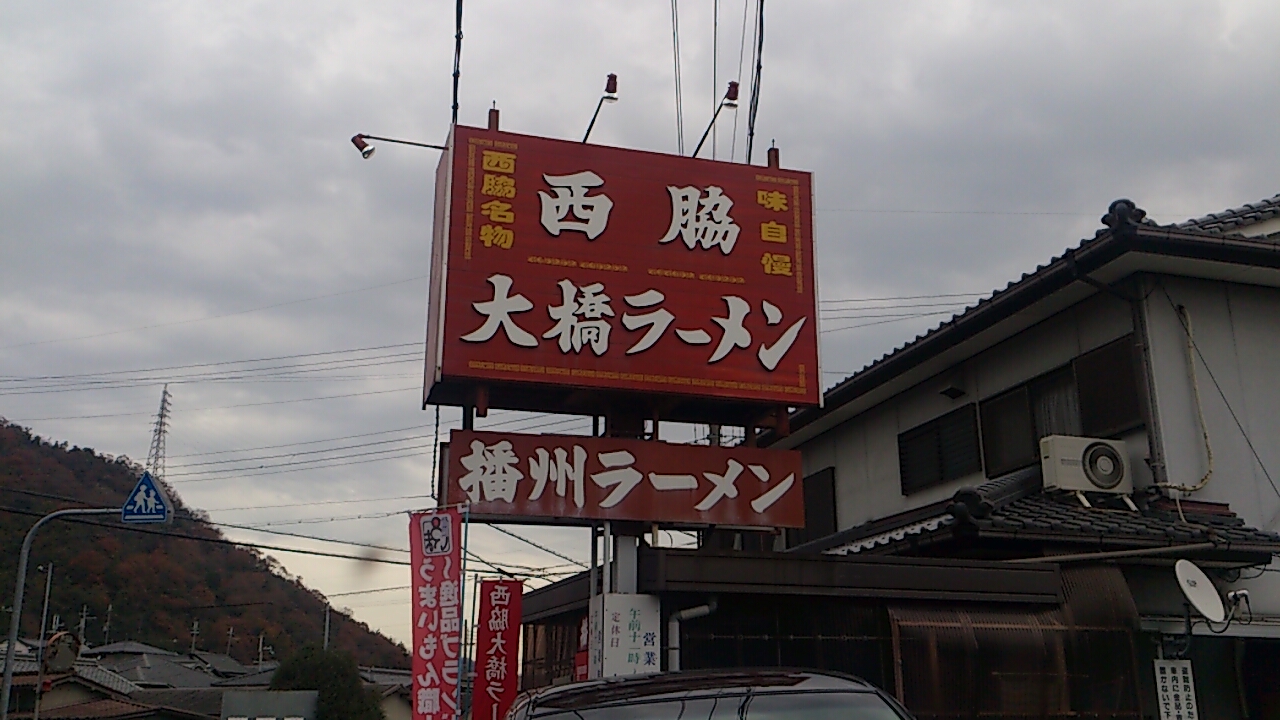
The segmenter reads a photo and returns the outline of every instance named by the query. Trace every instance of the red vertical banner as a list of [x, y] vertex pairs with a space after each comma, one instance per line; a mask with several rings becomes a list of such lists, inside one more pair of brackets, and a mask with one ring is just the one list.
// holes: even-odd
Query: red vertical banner
[[411, 514], [410, 532], [413, 596], [413, 720], [454, 720], [460, 716], [458, 705], [462, 572], [461, 558], [462, 524], [460, 511], [448, 509]]
[[472, 714], [473, 720], [499, 720], [505, 716], [517, 694], [517, 666], [522, 609], [522, 582], [517, 580], [481, 581], [476, 652], [476, 675]]

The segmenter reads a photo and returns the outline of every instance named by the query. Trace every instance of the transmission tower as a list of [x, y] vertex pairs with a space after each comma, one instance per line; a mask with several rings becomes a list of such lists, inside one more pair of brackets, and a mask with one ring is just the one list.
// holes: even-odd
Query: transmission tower
[[163, 388], [158, 414], [154, 426], [153, 436], [146, 464], [146, 468], [156, 480], [162, 480], [165, 472], [165, 440], [168, 429], [168, 423], [171, 401], [171, 395], [168, 390], [167, 382]]

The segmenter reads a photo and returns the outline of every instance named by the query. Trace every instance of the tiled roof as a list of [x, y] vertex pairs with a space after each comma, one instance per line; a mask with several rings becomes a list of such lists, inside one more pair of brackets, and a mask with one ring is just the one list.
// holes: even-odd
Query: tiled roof
[[1084, 507], [1074, 494], [1043, 490], [1039, 466], [1034, 466], [973, 487], [958, 490], [950, 503], [938, 503], [924, 508], [855, 527], [797, 549], [822, 552], [831, 555], [848, 555], [861, 553], [894, 554], [922, 544], [950, 540], [958, 532], [968, 531], [980, 537], [1021, 539], [1069, 545], [1084, 544], [1098, 548], [1153, 547], [1211, 542], [1217, 546], [1214, 552], [1280, 553], [1280, 535], [1246, 526], [1244, 521], [1224, 506], [1185, 501], [1182, 516], [1163, 498], [1140, 502], [1138, 512], [1128, 508], [1117, 495], [1090, 494], [1094, 507]]
[[176, 656], [178, 653], [134, 641], [122, 641], [101, 646], [83, 649], [82, 655], [91, 656], [97, 656], [113, 654], [142, 654]]
[[99, 661], [103, 666], [140, 686], [184, 688], [199, 687], [207, 687], [217, 680], [217, 676], [188, 667], [180, 663], [178, 656], [156, 656], [146, 655], [118, 655], [102, 657]]
[[[95, 663], [80, 660], [73, 667], [73, 672], [77, 677], [100, 686], [108, 690], [127, 695], [140, 688], [121, 675], [99, 666]], [[19, 682], [21, 676], [36, 677], [39, 669], [38, 663], [33, 660], [15, 660], [14, 667], [15, 683]]]
[[270, 685], [273, 676], [276, 668], [272, 667], [261, 671], [227, 679], [214, 681], [213, 685], [219, 687], [265, 687]]
[[194, 713], [216, 717], [220, 716], [222, 703], [223, 690], [219, 688], [198, 688], [196, 689], [144, 689], [136, 691], [129, 696], [131, 700], [151, 705], [179, 709]]
[[1227, 233], [1280, 216], [1280, 193], [1270, 198], [1254, 203], [1245, 204], [1244, 206], [1210, 214], [1201, 218], [1186, 221], [1178, 225], [1179, 228], [1190, 229], [1212, 232]]
[[211, 668], [214, 672], [223, 677], [244, 675], [250, 673], [252, 669], [243, 665], [229, 655], [219, 653], [196, 651], [193, 655]]
[[50, 720], [95, 720], [105, 718], [128, 718], [146, 714], [155, 709], [153, 707], [132, 702], [112, 699], [105, 699], [48, 709], [41, 709], [40, 717]]
[[[1108, 226], [1005, 286], [880, 357], [824, 392], [824, 407], [800, 409], [791, 415], [790, 426], [792, 434], [905, 372], [1023, 310], [1051, 294], [1060, 291], [1131, 250], [1141, 240], [1144, 253], [1195, 256], [1248, 264], [1273, 262], [1279, 248], [1274, 242], [1224, 242], [1213, 222], [1190, 221], [1177, 225], [1160, 226], [1146, 218], [1145, 212], [1124, 199], [1113, 202], [1102, 222]], [[1280, 211], [1280, 195], [1270, 200], [1220, 215], [1234, 213], [1255, 218]], [[767, 444], [779, 439], [766, 432], [764, 440]]]

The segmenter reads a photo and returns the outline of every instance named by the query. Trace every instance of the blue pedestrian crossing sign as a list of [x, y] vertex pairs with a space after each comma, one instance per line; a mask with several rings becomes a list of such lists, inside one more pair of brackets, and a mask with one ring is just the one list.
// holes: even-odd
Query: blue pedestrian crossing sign
[[165, 493], [149, 472], [144, 471], [137, 484], [127, 498], [122, 508], [121, 515], [122, 522], [136, 524], [167, 523], [171, 518], [171, 504]]

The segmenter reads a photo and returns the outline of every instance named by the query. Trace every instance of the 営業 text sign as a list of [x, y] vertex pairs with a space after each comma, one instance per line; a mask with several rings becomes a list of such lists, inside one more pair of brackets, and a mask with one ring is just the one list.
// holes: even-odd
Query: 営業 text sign
[[820, 403], [812, 228], [811, 175], [803, 172], [694, 159], [457, 126], [437, 178], [437, 215], [429, 327], [427, 393], [440, 380], [557, 385], [711, 397], [796, 406]]
[[472, 516], [510, 516], [514, 522], [522, 518], [568, 521], [624, 520], [702, 525], [804, 527], [801, 459], [798, 451], [735, 447], [710, 447], [628, 439], [504, 433], [453, 430], [451, 435], [445, 503], [469, 503]]

